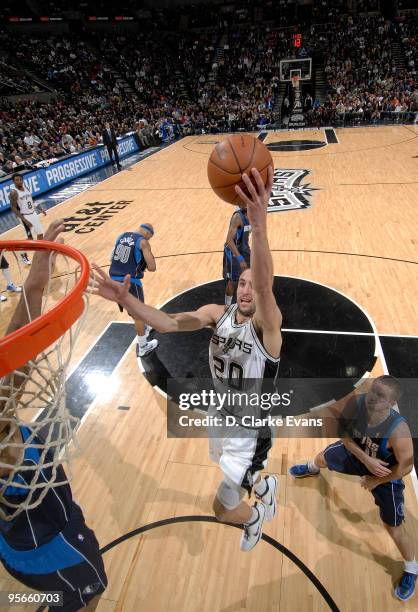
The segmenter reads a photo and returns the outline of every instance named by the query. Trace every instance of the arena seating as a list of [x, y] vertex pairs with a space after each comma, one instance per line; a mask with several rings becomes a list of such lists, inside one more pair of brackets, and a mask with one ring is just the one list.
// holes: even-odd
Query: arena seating
[[[0, 149], [3, 172], [22, 163], [29, 167], [37, 162], [80, 150], [97, 143], [105, 121], [110, 121], [120, 133], [142, 129], [146, 121], [155, 142], [193, 133], [252, 130], [279, 120], [277, 112], [289, 90], [279, 95], [279, 60], [303, 54], [313, 57], [314, 66], [322, 66], [326, 77], [326, 94], [321, 102], [315, 96], [315, 82], [303, 89], [304, 107], [309, 125], [318, 125], [410, 119], [418, 110], [418, 96], [416, 82], [418, 16], [410, 13], [394, 21], [386, 21], [378, 11], [376, 0], [358, 0], [357, 7], [366, 14], [347, 14], [350, 4], [346, 0], [318, 1], [307, 9], [294, 0], [255, 2], [241, 0], [232, 14], [225, 9], [203, 11], [192, 5], [174, 10], [150, 10], [145, 13], [140, 32], [121, 31], [97, 32], [80, 29], [65, 35], [13, 33], [4, 29], [0, 34], [0, 48], [16, 48], [16, 53], [0, 63], [0, 95], [35, 94], [43, 90], [55, 90], [56, 100], [47, 103], [38, 99], [12, 103], [5, 97], [1, 107]], [[55, 4], [52, 0], [37, 2], [38, 9], [57, 13], [71, 10], [71, 2]], [[304, 45], [302, 49], [292, 47], [290, 23], [303, 33]], [[93, 4], [97, 10], [109, 11], [111, 3], [105, 0], [100, 5], [86, 1], [77, 9], [87, 15]], [[135, 3], [126, 0], [118, 8], [135, 15]], [[30, 9], [23, 2], [20, 12]]]

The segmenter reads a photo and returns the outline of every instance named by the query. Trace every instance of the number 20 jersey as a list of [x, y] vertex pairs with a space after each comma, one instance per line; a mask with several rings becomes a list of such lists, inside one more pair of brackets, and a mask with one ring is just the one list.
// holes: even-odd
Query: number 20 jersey
[[261, 383], [264, 378], [275, 379], [278, 372], [280, 358], [274, 358], [267, 352], [258, 336], [251, 319], [239, 325], [236, 321], [237, 305], [235, 304], [230, 306], [218, 322], [210, 342], [209, 351], [209, 362], [212, 376], [215, 381], [221, 381], [225, 386], [238, 389], [245, 387], [245, 381], [251, 379], [254, 384], [257, 380]]

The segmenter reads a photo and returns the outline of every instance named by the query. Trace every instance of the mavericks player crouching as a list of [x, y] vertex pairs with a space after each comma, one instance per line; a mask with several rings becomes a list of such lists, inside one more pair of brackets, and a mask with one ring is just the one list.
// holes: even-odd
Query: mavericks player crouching
[[402, 601], [406, 601], [413, 596], [418, 570], [418, 564], [415, 559], [413, 541], [406, 531], [404, 525], [404, 484], [402, 478], [413, 470], [413, 446], [410, 430], [405, 420], [394, 408], [401, 394], [400, 382], [392, 376], [384, 375], [375, 379], [370, 389], [367, 393], [348, 400], [340, 418], [340, 430], [341, 440], [329, 445], [308, 463], [295, 465], [290, 469], [290, 474], [296, 478], [314, 477], [319, 475], [321, 469], [327, 468], [334, 471], [360, 477], [362, 486], [370, 491], [379, 510], [382, 522], [404, 559], [404, 572], [394, 591], [395, 596]]
[[[251, 197], [248, 197], [236, 186], [237, 193], [246, 206], [253, 233], [251, 269], [245, 270], [240, 277], [237, 290], [237, 303], [226, 310], [224, 305], [210, 304], [192, 312], [167, 314], [138, 302], [129, 292], [130, 280], [128, 275], [122, 284], [113, 282], [96, 266], [97, 275], [95, 293], [107, 299], [121, 304], [128, 309], [132, 316], [139, 318], [161, 333], [192, 331], [210, 327], [214, 330], [209, 349], [210, 368], [216, 384], [227, 390], [231, 369], [239, 370], [242, 379], [261, 379], [266, 376], [274, 377], [278, 369], [282, 340], [280, 329], [282, 318], [272, 290], [273, 268], [267, 237], [267, 206], [273, 180], [273, 172], [270, 168], [268, 183], [265, 187], [257, 170], [253, 169], [252, 173], [256, 183], [256, 188], [247, 175], [242, 176]], [[243, 430], [243, 437], [226, 437], [209, 441], [211, 457], [218, 462], [223, 472], [223, 478], [213, 502], [213, 509], [219, 521], [244, 524], [244, 531], [241, 538], [241, 549], [245, 551], [251, 550], [261, 538], [263, 521], [274, 518], [276, 510], [276, 493], [278, 482], [276, 476], [268, 476], [262, 479], [259, 473], [266, 465], [268, 452], [271, 447], [271, 434], [263, 437], [255, 430]], [[243, 501], [245, 494], [254, 490], [259, 500], [252, 507]], [[251, 345], [251, 351], [239, 350], [244, 344]]]

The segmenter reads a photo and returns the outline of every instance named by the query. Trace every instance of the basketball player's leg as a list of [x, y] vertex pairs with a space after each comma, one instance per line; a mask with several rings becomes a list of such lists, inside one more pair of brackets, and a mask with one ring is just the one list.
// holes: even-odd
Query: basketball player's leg
[[223, 276], [226, 283], [225, 292], [225, 304], [229, 306], [232, 304], [234, 294], [236, 290], [237, 283], [239, 278], [240, 271], [239, 266], [235, 260], [232, 253], [229, 248], [224, 248], [223, 271]]
[[30, 215], [25, 215], [25, 222], [29, 222], [30, 232], [33, 239], [42, 240], [44, 235], [44, 231], [39, 215], [35, 212]]
[[[213, 503], [213, 510], [218, 521], [244, 525], [244, 530], [241, 540], [241, 550], [248, 551], [254, 547], [261, 537], [264, 520], [272, 520], [276, 511], [276, 493], [278, 482], [276, 476], [269, 476], [261, 478], [259, 470], [266, 466], [268, 452], [271, 447], [271, 437], [265, 439], [253, 438], [225, 438], [217, 441], [222, 447], [216, 458], [211, 448], [211, 458], [218, 462], [222, 470], [224, 477], [219, 487]], [[243, 500], [247, 492], [249, 496], [254, 489], [258, 500], [252, 507]]]
[[312, 476], [318, 476], [321, 469], [328, 469], [342, 473], [354, 475], [364, 475], [357, 468], [349, 454], [346, 450], [341, 440], [328, 446], [317, 454], [314, 459], [302, 464], [294, 464], [289, 470], [289, 474], [296, 478], [302, 478]]
[[[379, 486], [372, 490], [372, 494], [380, 510], [380, 515], [385, 527], [397, 546], [405, 561], [405, 569], [402, 577], [395, 589], [395, 596], [404, 601], [413, 596], [418, 568], [415, 558], [414, 546], [403, 525], [404, 515], [403, 506], [404, 508], [403, 483], [389, 482]], [[302, 464], [295, 465], [289, 470], [290, 474], [296, 478], [302, 478], [308, 476], [317, 476], [321, 469], [325, 468], [345, 474], [361, 476], [367, 473], [361, 463], [347, 451], [343, 443], [339, 441], [327, 446], [324, 450], [317, 454], [313, 461]]]
[[395, 588], [395, 596], [400, 600], [405, 601], [411, 598], [415, 589], [415, 584], [418, 573], [418, 565], [415, 558], [415, 548], [413, 540], [406, 530], [404, 522], [405, 517], [404, 508], [404, 486], [403, 482], [393, 481], [378, 486], [371, 491], [376, 504], [379, 508], [381, 518], [385, 528], [397, 547], [404, 561], [404, 571], [402, 576]]
[[[130, 315], [134, 319], [134, 323], [137, 336], [136, 340], [137, 340], [136, 348], [137, 358], [145, 356], [158, 347], [158, 340], [154, 339], [152, 340], [148, 340], [148, 336], [150, 329], [145, 325], [143, 321]], [[131, 283], [130, 288], [130, 293], [144, 304], [144, 294], [142, 285]]]
[[[42, 592], [51, 591], [62, 592], [63, 596], [62, 605], [49, 605], [50, 612], [75, 612], [79, 610], [95, 610], [101, 595], [107, 587], [107, 578], [99, 545], [94, 533], [86, 524], [82, 511], [77, 504], [73, 504], [71, 516], [68, 522], [60, 533], [49, 543], [43, 545], [45, 555], [41, 556], [37, 567], [41, 570], [41, 565], [45, 563], [46, 573], [27, 574], [9, 567], [4, 561], [2, 563], [9, 574], [28, 587]], [[72, 563], [79, 558], [80, 562], [63, 568], [63, 561], [69, 554]], [[60, 569], [53, 563], [56, 556]], [[51, 549], [48, 553], [48, 545]]]
[[[27, 237], [28, 240], [36, 239], [32, 236], [31, 229], [25, 222], [23, 216], [20, 220], [25, 230]], [[22, 261], [25, 265], [30, 265], [31, 263], [28, 256], [26, 252], [20, 252], [20, 257]]]
[[[20, 292], [22, 291], [21, 287], [14, 285], [11, 275], [8, 262], [4, 256], [0, 256], [0, 268], [4, 277], [6, 281], [6, 290], [10, 292]], [[5, 301], [6, 297], [0, 300]]]
[[118, 151], [117, 145], [113, 147], [114, 158], [118, 169], [121, 169], [120, 161]]
[[224, 247], [223, 264], [223, 277], [226, 283], [225, 290], [225, 304], [228, 306], [232, 304], [233, 297], [235, 288], [232, 279], [232, 254], [230, 250]]

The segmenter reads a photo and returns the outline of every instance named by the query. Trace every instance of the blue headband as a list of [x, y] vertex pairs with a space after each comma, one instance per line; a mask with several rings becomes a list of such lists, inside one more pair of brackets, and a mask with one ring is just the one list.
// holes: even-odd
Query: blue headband
[[141, 224], [140, 227], [143, 228], [151, 233], [151, 235], [154, 235], [154, 231], [152, 227], [150, 225], [146, 224]]

